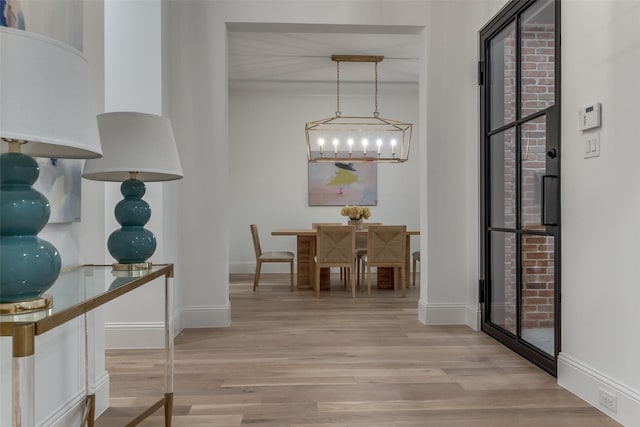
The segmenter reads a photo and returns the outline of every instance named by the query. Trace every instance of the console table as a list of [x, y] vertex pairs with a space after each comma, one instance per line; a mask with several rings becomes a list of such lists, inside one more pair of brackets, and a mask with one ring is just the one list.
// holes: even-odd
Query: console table
[[95, 391], [89, 383], [89, 378], [93, 373], [93, 363], [88, 356], [88, 338], [90, 331], [87, 325], [91, 320], [87, 315], [94, 309], [158, 278], [164, 276], [165, 322], [165, 385], [164, 396], [127, 425], [132, 426], [136, 425], [160, 408], [164, 407], [165, 426], [170, 427], [171, 423], [173, 403], [173, 300], [172, 287], [169, 279], [173, 277], [173, 264], [153, 265], [150, 270], [128, 271], [114, 271], [110, 265], [85, 265], [63, 272], [46, 294], [53, 299], [51, 308], [32, 312], [0, 315], [0, 336], [12, 336], [12, 418], [14, 427], [31, 427], [35, 425], [35, 379], [34, 370], [35, 348], [35, 336], [43, 334], [79, 316], [85, 316], [85, 408], [82, 423], [90, 427], [94, 426], [95, 408]]

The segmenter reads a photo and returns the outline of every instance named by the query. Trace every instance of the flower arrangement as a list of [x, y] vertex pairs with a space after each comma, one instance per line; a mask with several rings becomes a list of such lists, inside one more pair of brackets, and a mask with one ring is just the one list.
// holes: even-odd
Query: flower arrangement
[[356, 206], [345, 205], [341, 210], [341, 215], [349, 217], [350, 220], [356, 220], [367, 219], [371, 216], [371, 212], [369, 207]]

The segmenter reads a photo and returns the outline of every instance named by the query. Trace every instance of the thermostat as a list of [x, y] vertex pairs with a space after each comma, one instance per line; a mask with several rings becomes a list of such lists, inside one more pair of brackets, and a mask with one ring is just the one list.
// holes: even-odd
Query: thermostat
[[601, 125], [601, 103], [598, 102], [585, 107], [579, 111], [579, 130], [582, 131], [602, 126]]

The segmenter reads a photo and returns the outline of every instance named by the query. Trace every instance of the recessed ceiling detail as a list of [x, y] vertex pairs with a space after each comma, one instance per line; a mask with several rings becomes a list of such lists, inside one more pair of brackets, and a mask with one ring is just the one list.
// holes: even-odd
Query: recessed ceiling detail
[[[238, 31], [230, 30], [228, 34], [228, 49], [229, 81], [237, 82], [330, 82], [333, 75], [334, 67], [330, 60], [332, 54], [336, 52], [358, 55], [382, 55], [385, 59], [379, 66], [380, 83], [418, 83], [419, 47], [419, 36], [415, 29], [398, 34], [383, 33], [383, 26], [378, 34], [371, 28], [366, 29], [372, 33], [339, 32], [323, 33], [315, 26], [308, 26], [311, 32], [302, 32], [303, 26], [298, 25], [294, 28], [300, 32], [255, 31]], [[370, 71], [357, 66], [345, 66], [341, 71], [341, 82], [370, 82]], [[243, 25], [235, 28], [247, 29]], [[262, 31], [268, 28], [256, 27]], [[331, 30], [332, 26], [322, 26]]]

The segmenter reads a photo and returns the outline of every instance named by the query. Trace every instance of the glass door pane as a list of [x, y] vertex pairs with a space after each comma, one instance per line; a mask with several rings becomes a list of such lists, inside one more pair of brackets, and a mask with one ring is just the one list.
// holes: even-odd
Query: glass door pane
[[521, 34], [520, 47], [521, 69], [521, 117], [524, 118], [553, 105], [555, 101], [555, 8], [553, 0], [539, 1], [523, 13], [521, 19]]
[[491, 98], [490, 115], [491, 129], [496, 129], [515, 120], [516, 116], [516, 30], [515, 23], [512, 23], [503, 30], [494, 38], [489, 42], [489, 55]]
[[511, 128], [490, 137], [490, 156], [491, 172], [490, 176], [491, 202], [491, 225], [495, 227], [506, 228], [516, 228], [516, 171], [517, 167], [516, 154], [516, 135], [515, 128]]
[[521, 125], [521, 158], [520, 219], [522, 228], [532, 230], [543, 230], [546, 228], [542, 224], [542, 178], [546, 172], [546, 158], [547, 154], [546, 133], [546, 116], [541, 116]]
[[516, 233], [496, 232], [491, 232], [491, 257], [492, 267], [490, 321], [515, 335], [517, 331], [517, 280]]
[[554, 310], [555, 304], [555, 240], [553, 236], [531, 235], [523, 235], [521, 249], [522, 286], [521, 333], [523, 339], [551, 356], [555, 354], [554, 348], [555, 326]]

